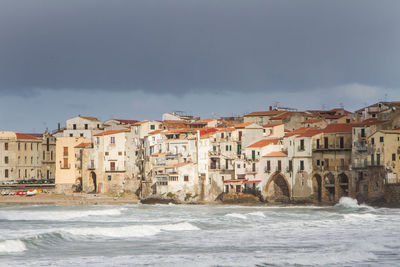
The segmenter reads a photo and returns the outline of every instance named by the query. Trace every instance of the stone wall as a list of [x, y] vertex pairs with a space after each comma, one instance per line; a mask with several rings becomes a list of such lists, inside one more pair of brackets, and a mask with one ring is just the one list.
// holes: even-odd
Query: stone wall
[[391, 204], [400, 204], [400, 184], [386, 184], [384, 187], [384, 198], [386, 203]]

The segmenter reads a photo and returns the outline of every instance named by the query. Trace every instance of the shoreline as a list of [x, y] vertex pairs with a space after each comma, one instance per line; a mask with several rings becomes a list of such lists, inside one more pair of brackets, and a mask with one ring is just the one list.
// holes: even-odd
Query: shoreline
[[[184, 204], [191, 205], [209, 205], [222, 206], [226, 205], [249, 206], [283, 207], [300, 206], [331, 207], [338, 203], [328, 203], [324, 202], [320, 203], [310, 202], [301, 202], [297, 203], [293, 202], [289, 203], [278, 203], [256, 202], [243, 202], [239, 201], [237, 202], [233, 201], [225, 202], [221, 201], [205, 202], [195, 202], [181, 203], [171, 199], [160, 199], [156, 198], [152, 199], [141, 200], [134, 194], [128, 194], [121, 196], [112, 196], [100, 194], [90, 194], [76, 193], [69, 195], [57, 194], [51, 193], [49, 194], [40, 194], [33, 196], [19, 196], [15, 195], [9, 196], [0, 196], [0, 206], [34, 205], [46, 205], [69, 206], [74, 206], [78, 205], [82, 206], [103, 205], [113, 205], [136, 204], [141, 203], [146, 205], [163, 204], [168, 204], [170, 203], [178, 205]], [[367, 203], [361, 202], [360, 205], [365, 204], [375, 208], [400, 208], [400, 203], [388, 203], [382, 202], [376, 203]]]

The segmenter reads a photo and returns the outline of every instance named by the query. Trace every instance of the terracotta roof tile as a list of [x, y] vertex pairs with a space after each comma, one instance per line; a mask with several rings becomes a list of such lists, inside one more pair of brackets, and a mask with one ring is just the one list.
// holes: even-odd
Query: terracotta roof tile
[[96, 136], [103, 136], [107, 135], [116, 134], [124, 132], [130, 132], [130, 130], [128, 129], [122, 129], [120, 130], [113, 130], [101, 132], [97, 134], [93, 135]]
[[19, 140], [38, 140], [40, 139], [33, 136], [28, 134], [16, 133], [15, 132], [16, 136], [16, 139]]
[[259, 148], [267, 146], [271, 144], [276, 145], [278, 143], [279, 139], [265, 139], [258, 141], [246, 147], [249, 148]]
[[268, 124], [262, 125], [264, 128], [275, 127], [275, 126], [284, 125], [281, 123], [277, 123], [273, 124]]
[[272, 110], [270, 111], [260, 111], [254, 112], [244, 115], [245, 117], [258, 116], [274, 116], [283, 112], [283, 111]]
[[83, 116], [79, 115], [78, 117], [88, 120], [93, 121], [101, 121], [96, 118], [91, 116]]
[[83, 143], [78, 144], [80, 145], [75, 146], [75, 148], [85, 148], [90, 146], [94, 143], [90, 142], [86, 142], [88, 143], [83, 142]]
[[264, 157], [285, 157], [289, 156], [285, 153], [280, 151], [276, 152], [271, 152], [263, 156]]
[[233, 127], [237, 128], [244, 128], [254, 123], [240, 123], [242, 124], [238, 124]]

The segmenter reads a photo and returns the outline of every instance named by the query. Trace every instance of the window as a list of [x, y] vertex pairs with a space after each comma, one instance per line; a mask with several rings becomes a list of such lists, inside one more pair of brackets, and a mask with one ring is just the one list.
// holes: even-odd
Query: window
[[115, 144], [115, 137], [111, 137], [110, 139], [110, 143], [113, 144]]
[[18, 143], [18, 150], [20, 150], [20, 143]]
[[46, 150], [49, 151], [49, 138], [47, 138], [46, 141]]
[[281, 160], [278, 160], [277, 164], [278, 162], [277, 171], [281, 171], [282, 167], [281, 169]]
[[108, 181], [111, 181], [112, 176], [110, 175], [108, 175]]
[[73, 130], [76, 130], [77, 126], [76, 128], [76, 124], [73, 124]]
[[122, 152], [118, 152], [118, 155], [121, 156], [122, 156]]
[[229, 147], [230, 146], [226, 145], [226, 151], [229, 151]]
[[68, 147], [63, 147], [63, 154], [64, 156], [68, 156]]
[[31, 157], [31, 164], [33, 164], [33, 157]]
[[254, 162], [255, 158], [255, 150], [252, 150], [252, 159]]
[[381, 143], [384, 142], [384, 137], [382, 136], [381, 135], [380, 140]]
[[109, 152], [105, 152], [105, 155], [108, 156], [109, 154]]
[[150, 129], [153, 130], [155, 130], [155, 125], [150, 125]]
[[9, 176], [9, 170], [7, 169], [5, 169], [5, 178], [8, 178]]
[[395, 161], [396, 159], [396, 154], [392, 154], [392, 161]]
[[304, 162], [302, 159], [300, 162], [300, 170], [303, 171], [304, 171]]
[[304, 139], [302, 139], [301, 138], [300, 143], [299, 151], [304, 151]]
[[24, 177], [27, 178], [28, 174], [27, 176], [27, 169], [25, 169], [25, 171], [24, 175], [25, 173]]
[[266, 169], [267, 167], [267, 171], [268, 173], [271, 169], [271, 163], [269, 159], [267, 162], [267, 166]]
[[340, 148], [344, 148], [344, 137], [340, 137], [340, 142], [339, 140], [340, 146]]
[[43, 151], [43, 160], [45, 160], [45, 151]]
[[374, 145], [374, 138], [371, 138], [371, 144]]
[[232, 146], [230, 144], [229, 149], [231, 152], [232, 150]]
[[189, 181], [189, 176], [188, 175], [184, 175], [184, 181], [187, 182]]
[[84, 127], [86, 129], [88, 129], [88, 124], [85, 124]]
[[82, 133], [80, 133], [80, 137], [83, 137], [85, 135]]
[[324, 137], [324, 148], [327, 149], [329, 148], [328, 137]]
[[316, 148], [319, 149], [320, 147], [320, 139], [317, 139], [316, 142]]
[[239, 131], [239, 141], [242, 141], [242, 131]]
[[53, 160], [53, 151], [51, 151], [51, 160]]
[[350, 123], [351, 122], [350, 119], [346, 119], [346, 123]]
[[111, 171], [115, 171], [115, 162], [110, 162], [110, 169]]
[[4, 146], [4, 150], [8, 150], [8, 143], [5, 143]]
[[31, 143], [31, 151], [33, 151], [33, 143]]
[[363, 127], [361, 130], [361, 137], [365, 137], [365, 130]]
[[8, 164], [9, 159], [8, 156], [5, 156], [4, 161], [5, 164]]
[[221, 133], [221, 138], [224, 138], [224, 133]]
[[99, 129], [100, 128], [100, 124], [97, 124], [97, 128]]
[[73, 134], [71, 133], [68, 135], [71, 137], [73, 137]]
[[236, 191], [237, 193], [241, 192], [241, 185], [236, 185]]
[[68, 158], [63, 158], [63, 168], [68, 168], [68, 164], [69, 166], [68, 162]]
[[27, 143], [24, 143], [24, 149], [26, 152], [27, 148]]
[[321, 163], [320, 160], [316, 160], [316, 165], [319, 166], [320, 166]]
[[380, 154], [377, 154], [377, 165], [380, 166]]
[[293, 164], [292, 160], [289, 160], [289, 171], [292, 171], [293, 169]]

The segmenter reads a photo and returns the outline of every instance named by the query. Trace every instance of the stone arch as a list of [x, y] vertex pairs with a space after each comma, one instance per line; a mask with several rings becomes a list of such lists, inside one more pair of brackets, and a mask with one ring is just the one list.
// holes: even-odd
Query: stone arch
[[349, 192], [349, 180], [348, 176], [344, 173], [342, 173], [338, 175], [339, 188], [339, 196], [348, 196]]
[[266, 198], [268, 201], [275, 202], [287, 202], [291, 199], [291, 195], [290, 186], [285, 176], [281, 173], [275, 172], [277, 173], [272, 174], [268, 180], [268, 181], [265, 188], [266, 194]]
[[[89, 186], [89, 192], [92, 193], [96, 193], [97, 191], [97, 180], [96, 173], [92, 171], [91, 173], [90, 171]], [[92, 189], [94, 190], [91, 190]]]
[[326, 174], [325, 173], [323, 184], [324, 184], [323, 189], [324, 187], [324, 194], [326, 197], [328, 201], [335, 201], [335, 193], [336, 195], [335, 188], [335, 182], [334, 175], [330, 172]]
[[319, 202], [323, 201], [322, 200], [322, 177], [318, 174], [314, 174], [314, 175], [312, 179], [312, 187], [314, 199], [315, 200]]

